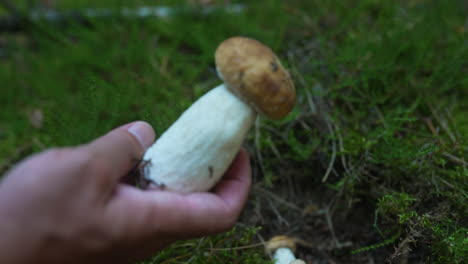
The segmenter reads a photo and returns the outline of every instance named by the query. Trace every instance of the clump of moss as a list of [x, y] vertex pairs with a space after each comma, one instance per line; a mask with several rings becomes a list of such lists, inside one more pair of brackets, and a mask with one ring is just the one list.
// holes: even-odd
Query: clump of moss
[[412, 211], [409, 211], [411, 205], [418, 200], [405, 193], [391, 193], [382, 197], [378, 200], [377, 209], [380, 214], [389, 217], [393, 217], [397, 216], [400, 223], [404, 223]]
[[431, 230], [431, 235], [435, 241], [431, 245], [433, 252], [432, 260], [436, 263], [455, 263], [460, 264], [465, 263], [468, 255], [468, 228], [457, 228], [458, 224], [451, 219], [447, 219], [439, 221], [432, 221], [428, 219], [425, 219], [424, 226]]
[[207, 237], [201, 239], [178, 242], [166, 249], [162, 251], [157, 255], [147, 260], [139, 263], [141, 264], [172, 263], [186, 263], [207, 264], [230, 263], [265, 264], [273, 263], [264, 253], [263, 244], [259, 243], [254, 243], [254, 238], [258, 231], [258, 228], [248, 227], [242, 227], [238, 226], [230, 231], [223, 234]]

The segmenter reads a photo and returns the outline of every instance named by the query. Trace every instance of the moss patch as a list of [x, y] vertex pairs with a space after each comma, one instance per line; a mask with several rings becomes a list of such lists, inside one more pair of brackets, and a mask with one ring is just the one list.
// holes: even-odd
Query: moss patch
[[[331, 260], [337, 263], [404, 262], [462, 263], [467, 256], [468, 126], [468, 99], [466, 20], [467, 7], [464, 1], [434, 1], [428, 0], [394, 1], [369, 0], [355, 1], [338, 1], [292, 0], [255, 3], [240, 0], [249, 8], [242, 14], [216, 13], [195, 16], [187, 5], [186, 12], [169, 19], [139, 20], [124, 18], [90, 20], [86, 26], [71, 23], [64, 27], [47, 24], [35, 24], [18, 33], [1, 35], [0, 40], [0, 105], [0, 172], [4, 172], [23, 157], [49, 147], [82, 144], [123, 123], [139, 119], [150, 121], [159, 135], [197, 98], [219, 83], [213, 64], [213, 52], [220, 41], [235, 34], [253, 37], [271, 46], [291, 71], [298, 90], [298, 105], [287, 119], [277, 122], [260, 119], [246, 143], [252, 158], [255, 184], [241, 222], [244, 228], [218, 236], [176, 244], [146, 263], [174, 263], [207, 259], [213, 263], [231, 263], [234, 257], [246, 263], [269, 263], [256, 243], [273, 235], [286, 234], [301, 238], [298, 255], [312, 263]], [[119, 7], [129, 4], [119, 1], [67, 1], [59, 1], [58, 8]], [[130, 5], [155, 4], [150, 1], [133, 1]], [[164, 4], [177, 5], [183, 1], [165, 1]], [[261, 226], [261, 231], [250, 227]]]

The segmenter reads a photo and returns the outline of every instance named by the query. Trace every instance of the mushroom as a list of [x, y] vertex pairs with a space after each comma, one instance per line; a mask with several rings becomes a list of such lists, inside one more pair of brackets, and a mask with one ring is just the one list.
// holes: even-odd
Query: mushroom
[[146, 180], [160, 188], [184, 193], [206, 191], [210, 190], [221, 178], [237, 154], [243, 141], [256, 118], [258, 113], [274, 119], [280, 119], [287, 115], [292, 109], [295, 103], [295, 88], [288, 71], [284, 69], [279, 60], [270, 48], [255, 40], [243, 37], [232, 37], [222, 42], [217, 49], [215, 55], [215, 62], [218, 75], [224, 82], [201, 97], [187, 109], [173, 125], [167, 129], [157, 141], [148, 149], [144, 155], [139, 171]]
[[296, 247], [296, 239], [286, 236], [275, 236], [268, 241], [265, 245], [265, 249], [269, 254], [273, 254], [273, 258], [274, 264], [305, 264], [304, 260], [296, 259], [294, 254]]

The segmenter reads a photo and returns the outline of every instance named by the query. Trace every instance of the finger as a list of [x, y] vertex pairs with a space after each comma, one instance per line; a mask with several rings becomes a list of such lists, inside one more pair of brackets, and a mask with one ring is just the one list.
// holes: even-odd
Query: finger
[[226, 173], [221, 182], [216, 185], [213, 191], [227, 204], [236, 212], [240, 213], [247, 199], [250, 188], [251, 182], [251, 172], [249, 156], [245, 149], [241, 149], [236, 158]]
[[215, 193], [196, 193], [185, 195], [167, 191], [142, 191], [130, 186], [121, 185], [108, 207], [108, 213], [115, 223], [116, 219], [122, 222], [120, 229], [124, 232], [129, 239], [136, 239], [147, 236], [158, 237], [162, 234], [172, 237], [189, 238], [221, 232], [230, 229], [235, 223], [246, 201], [250, 185], [250, 166], [247, 155], [243, 150], [235, 160], [228, 172], [225, 179], [216, 187]]
[[146, 149], [153, 143], [155, 135], [154, 131], [148, 123], [141, 121], [137, 121], [117, 128], [87, 145], [83, 147], [84, 151], [88, 152], [93, 158], [98, 167], [102, 170], [103, 174], [107, 174], [109, 175], [101, 175], [114, 181], [119, 179], [131, 170], [140, 159]]

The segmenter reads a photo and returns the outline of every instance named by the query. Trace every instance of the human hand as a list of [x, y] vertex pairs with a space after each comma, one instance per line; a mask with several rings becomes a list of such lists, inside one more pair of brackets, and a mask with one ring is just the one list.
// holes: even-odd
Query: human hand
[[134, 166], [154, 139], [154, 133], [151, 127], [143, 122], [135, 122], [118, 128], [88, 144], [72, 148], [55, 149], [34, 155], [21, 163], [8, 173], [0, 184], [0, 263], [108, 263], [127, 263], [153, 254], [158, 250], [177, 240], [197, 237], [229, 230], [235, 223], [246, 201], [251, 181], [249, 160], [245, 150], [240, 152], [221, 182], [209, 193], [180, 194], [167, 191], [145, 191], [122, 183], [122, 179]]

